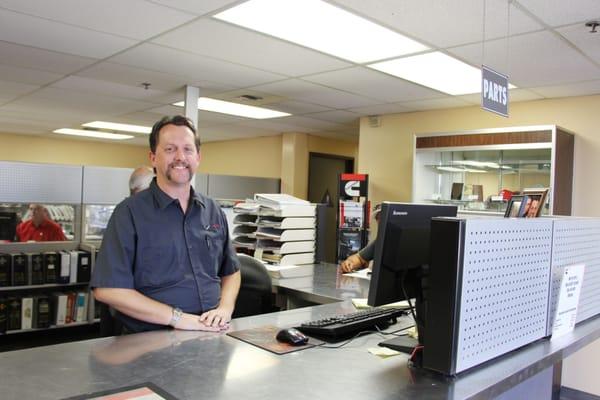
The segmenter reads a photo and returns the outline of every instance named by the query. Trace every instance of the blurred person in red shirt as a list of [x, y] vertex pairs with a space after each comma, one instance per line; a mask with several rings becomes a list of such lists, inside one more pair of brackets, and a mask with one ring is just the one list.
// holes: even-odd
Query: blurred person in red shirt
[[17, 226], [16, 231], [17, 238], [21, 242], [34, 241], [38, 242], [45, 241], [63, 241], [67, 240], [60, 225], [53, 221], [49, 217], [48, 212], [44, 206], [39, 204], [30, 204], [29, 209], [31, 215], [30, 219], [22, 222]]

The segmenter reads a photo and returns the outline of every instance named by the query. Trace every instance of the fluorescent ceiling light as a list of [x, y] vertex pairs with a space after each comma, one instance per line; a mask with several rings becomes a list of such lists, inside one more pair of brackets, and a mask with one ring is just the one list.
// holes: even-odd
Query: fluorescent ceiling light
[[451, 95], [460, 95], [473, 93], [477, 93], [481, 91], [481, 70], [440, 52], [432, 52], [424, 54], [403, 58], [396, 59], [368, 65], [368, 67], [390, 74]]
[[476, 173], [487, 173], [487, 171], [483, 170], [469, 168], [465, 168], [465, 172]]
[[82, 130], [65, 128], [61, 128], [53, 131], [55, 133], [67, 135], [80, 136], [107, 139], [117, 140], [130, 139], [135, 137], [131, 135], [119, 134], [103, 132], [88, 130]]
[[[291, 114], [260, 107], [253, 106], [219, 100], [203, 97], [198, 98], [198, 103], [197, 107], [201, 110], [239, 116], [248, 118], [261, 119], [275, 118], [279, 117], [290, 116]], [[183, 107], [186, 102], [183, 101], [172, 104], [174, 105]]]
[[95, 121], [83, 124], [82, 126], [103, 129], [121, 131], [139, 133], [143, 133], [147, 134], [151, 133], [151, 127], [118, 123], [102, 121]]
[[462, 168], [452, 167], [446, 167], [440, 166], [436, 168], [439, 170], [453, 172], [464, 172], [466, 171]]
[[406, 37], [396, 32], [323, 1], [319, 0], [250, 0], [215, 15], [214, 18], [267, 34], [344, 59], [359, 63], [369, 62], [429, 50], [427, 46]]

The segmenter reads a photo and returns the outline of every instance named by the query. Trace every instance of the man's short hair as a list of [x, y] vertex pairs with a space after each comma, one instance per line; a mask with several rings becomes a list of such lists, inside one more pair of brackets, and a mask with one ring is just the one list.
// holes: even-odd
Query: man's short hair
[[154, 153], [156, 152], [156, 148], [159, 140], [159, 133], [162, 128], [167, 125], [184, 126], [188, 127], [193, 133], [196, 150], [199, 151], [201, 145], [199, 136], [197, 135], [196, 130], [191, 120], [181, 115], [177, 115], [173, 116], [166, 116], [164, 117], [153, 125], [151, 133], [149, 137], [149, 143], [151, 152]]
[[142, 166], [135, 169], [130, 176], [129, 183], [130, 195], [134, 194], [149, 187], [151, 182], [154, 177], [154, 174], [152, 169], [146, 166]]

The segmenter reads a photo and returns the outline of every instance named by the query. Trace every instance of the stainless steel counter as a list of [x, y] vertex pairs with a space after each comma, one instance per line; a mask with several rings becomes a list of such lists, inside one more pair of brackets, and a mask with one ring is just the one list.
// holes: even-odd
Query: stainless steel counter
[[312, 304], [324, 304], [357, 298], [365, 298], [368, 296], [369, 284], [369, 280], [351, 277], [341, 274], [335, 264], [325, 263], [320, 263], [313, 266], [313, 275], [294, 278], [273, 279], [273, 283], [274, 291], [278, 294], [286, 296], [288, 301], [287, 308], [295, 308]]
[[[362, 337], [339, 349], [313, 348], [284, 355], [276, 355], [223, 334], [176, 331], [164, 331], [92, 340], [4, 353], [0, 353], [0, 398], [4, 400], [22, 399], [57, 399], [147, 382], [151, 382], [180, 399], [338, 399], [481, 399], [499, 396], [503, 398], [550, 398], [552, 368], [564, 358], [600, 337], [600, 317], [579, 324], [573, 333], [554, 341], [542, 340], [468, 371], [456, 378], [448, 378], [426, 371], [409, 368], [405, 354], [381, 360], [366, 351], [390, 336], [375, 334]], [[350, 301], [329, 304], [234, 320], [231, 329], [238, 330], [269, 325], [283, 327], [336, 314], [355, 311]], [[316, 272], [308, 289], [325, 298], [341, 293], [349, 296], [366, 297], [365, 282], [326, 281], [331, 268]], [[515, 396], [509, 391], [519, 386], [535, 390], [535, 397]], [[284, 290], [302, 291], [290, 282], [278, 282]]]
[[[11, 352], [0, 354], [0, 391], [2, 399], [55, 399], [151, 381], [180, 399], [269, 399], [273, 398], [296, 399], [328, 399], [334, 398], [355, 399], [443, 399], [490, 398], [551, 367], [562, 359], [600, 336], [600, 318], [579, 325], [574, 333], [556, 341], [543, 340], [452, 379], [408, 368], [405, 354], [383, 360], [368, 353], [367, 349], [383, 339], [375, 334], [359, 338], [341, 349], [313, 348], [281, 356], [270, 353], [222, 334], [174, 331], [164, 331], [86, 341]], [[289, 326], [298, 322], [354, 310], [349, 301], [236, 320], [232, 325], [233, 331], [270, 324]], [[545, 389], [537, 388], [538, 394]]]

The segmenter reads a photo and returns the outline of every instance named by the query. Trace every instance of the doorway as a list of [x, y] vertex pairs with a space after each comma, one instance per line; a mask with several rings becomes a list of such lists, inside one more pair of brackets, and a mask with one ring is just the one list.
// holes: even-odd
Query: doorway
[[312, 203], [321, 203], [329, 200], [325, 218], [325, 238], [324, 261], [334, 263], [336, 262], [336, 235], [337, 231], [336, 227], [337, 219], [336, 213], [338, 204], [338, 176], [343, 173], [354, 173], [354, 158], [311, 152], [309, 156], [308, 187], [308, 200]]

